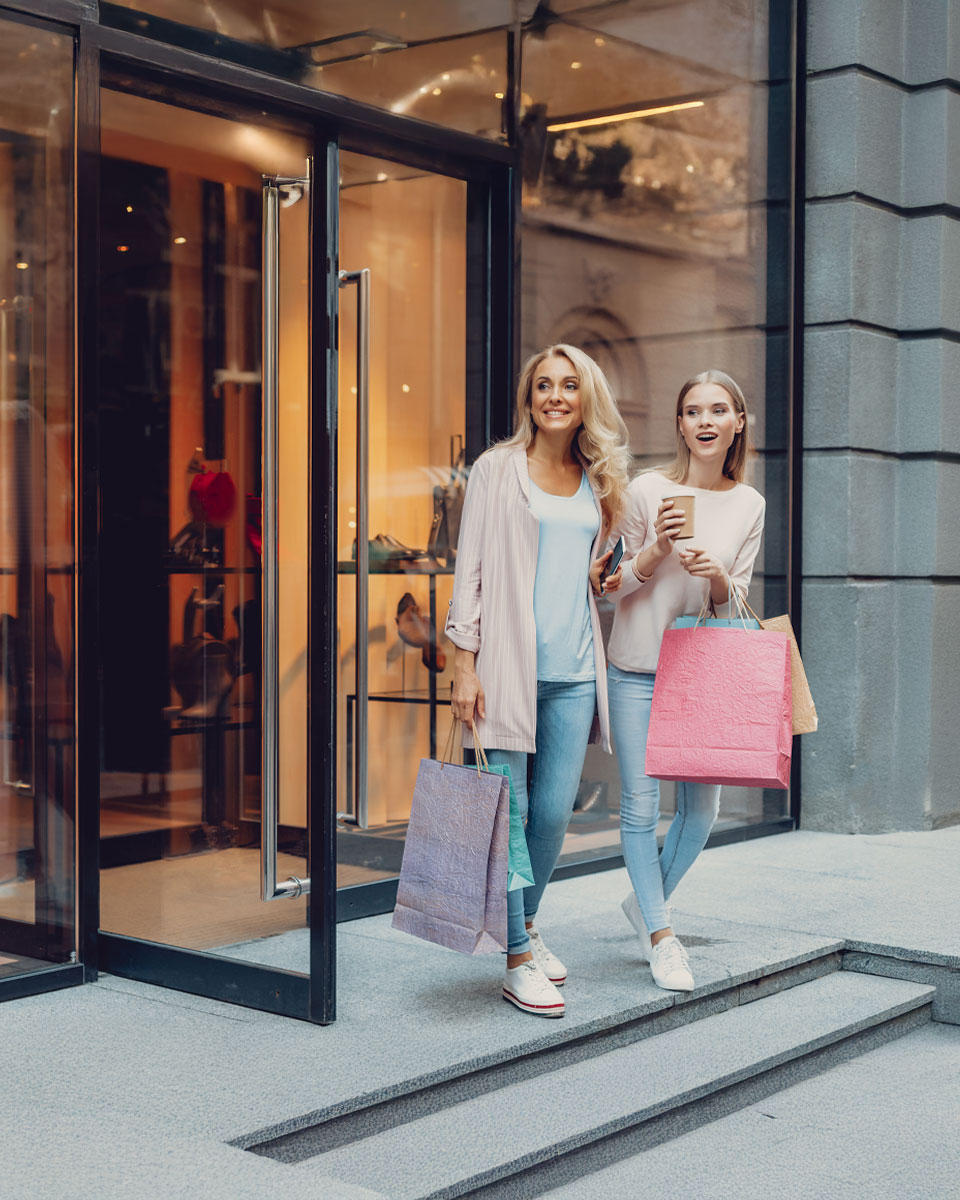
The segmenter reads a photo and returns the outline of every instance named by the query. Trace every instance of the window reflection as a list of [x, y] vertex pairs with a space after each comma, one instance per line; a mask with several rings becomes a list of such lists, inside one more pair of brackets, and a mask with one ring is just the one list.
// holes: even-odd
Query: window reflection
[[[750, 594], [757, 610], [784, 611], [786, 510], [784, 422], [787, 317], [776, 302], [790, 271], [784, 196], [772, 194], [769, 179], [788, 177], [780, 158], [789, 153], [788, 129], [774, 126], [772, 92], [787, 82], [769, 81], [768, 5], [700, 0], [589, 5], [555, 0], [524, 26], [521, 86], [523, 356], [555, 340], [579, 344], [600, 362], [620, 399], [638, 468], [662, 463], [673, 455], [673, 404], [682, 381], [708, 366], [721, 367], [742, 383], [750, 404], [756, 449], [751, 480], [767, 497], [767, 531]], [[619, 782], [615, 759], [589, 748], [578, 805], [565, 848], [568, 859], [616, 849]], [[786, 794], [724, 788], [719, 828], [758, 821], [785, 812]], [[672, 810], [672, 786], [664, 789], [664, 815]]]

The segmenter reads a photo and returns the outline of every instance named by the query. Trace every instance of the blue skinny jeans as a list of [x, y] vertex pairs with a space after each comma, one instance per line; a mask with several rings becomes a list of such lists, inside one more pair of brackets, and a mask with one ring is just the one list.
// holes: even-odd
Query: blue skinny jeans
[[596, 682], [592, 679], [580, 681], [538, 681], [536, 743], [529, 794], [527, 784], [528, 753], [520, 751], [493, 749], [487, 751], [488, 762], [509, 766], [521, 813], [526, 822], [526, 838], [535, 885], [508, 893], [508, 953], [522, 954], [529, 950], [529, 939], [525, 925], [535, 917], [541, 898], [558, 859], [575, 802], [596, 705]]
[[621, 842], [625, 864], [649, 933], [668, 927], [665, 903], [703, 848], [719, 812], [720, 786], [683, 781], [677, 783], [677, 810], [666, 835], [662, 851], [657, 850], [657, 829], [660, 816], [660, 781], [645, 774], [645, 754], [655, 676], [651, 673], [626, 672], [612, 665], [607, 668], [611, 730], [616, 747], [621, 779]]

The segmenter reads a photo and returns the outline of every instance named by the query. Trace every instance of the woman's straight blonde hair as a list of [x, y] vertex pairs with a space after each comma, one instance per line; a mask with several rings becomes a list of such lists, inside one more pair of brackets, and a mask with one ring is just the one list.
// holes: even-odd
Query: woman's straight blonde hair
[[606, 377], [596, 362], [579, 348], [563, 343], [549, 346], [529, 358], [520, 374], [517, 392], [515, 432], [504, 444], [527, 449], [535, 439], [537, 428], [533, 421], [531, 409], [532, 386], [537, 370], [545, 359], [555, 356], [564, 357], [569, 361], [578, 379], [583, 422], [572, 444], [602, 509], [605, 530], [609, 531], [615, 524], [623, 509], [631, 456], [629, 451], [627, 430]]
[[726, 455], [723, 467], [723, 475], [738, 483], [744, 481], [749, 447], [749, 418], [744, 394], [738, 384], [725, 372], [715, 369], [709, 369], [694, 376], [685, 383], [680, 390], [676, 407], [676, 432], [677, 446], [675, 458], [667, 467], [657, 468], [666, 478], [683, 483], [689, 470], [690, 452], [680, 430], [679, 419], [682, 414], [686, 396], [693, 387], [703, 384], [717, 384], [728, 393], [736, 412], [744, 417], [742, 430], [735, 435]]

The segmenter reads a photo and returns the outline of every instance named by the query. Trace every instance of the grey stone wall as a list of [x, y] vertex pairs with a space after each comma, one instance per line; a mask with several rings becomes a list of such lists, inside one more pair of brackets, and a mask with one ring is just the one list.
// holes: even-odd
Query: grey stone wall
[[808, 25], [802, 561], [804, 659], [820, 714], [820, 733], [802, 738], [802, 827], [841, 832], [877, 832], [931, 828], [960, 821], [960, 87], [960, 0], [808, 0]]

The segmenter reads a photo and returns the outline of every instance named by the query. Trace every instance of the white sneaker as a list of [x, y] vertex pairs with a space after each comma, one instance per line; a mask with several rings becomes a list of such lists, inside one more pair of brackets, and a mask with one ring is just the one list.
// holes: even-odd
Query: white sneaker
[[[624, 914], [640, 938], [644, 961], [650, 962], [651, 940], [635, 894], [632, 890], [622, 901], [621, 907]], [[673, 907], [668, 905], [665, 910], [667, 915], [667, 925], [670, 926]]]
[[527, 930], [530, 941], [530, 949], [533, 956], [533, 960], [554, 986], [561, 987], [565, 983], [567, 976], [567, 970], [562, 962], [547, 948], [535, 926], [530, 926]]
[[534, 961], [528, 960], [513, 968], [506, 968], [502, 992], [503, 998], [522, 1010], [538, 1016], [554, 1018], [563, 1017], [565, 1009], [564, 1000], [557, 989], [544, 974]]
[[664, 990], [692, 991], [695, 985], [690, 970], [686, 951], [679, 939], [672, 935], [660, 940], [651, 950], [650, 963], [652, 975], [655, 983]]

